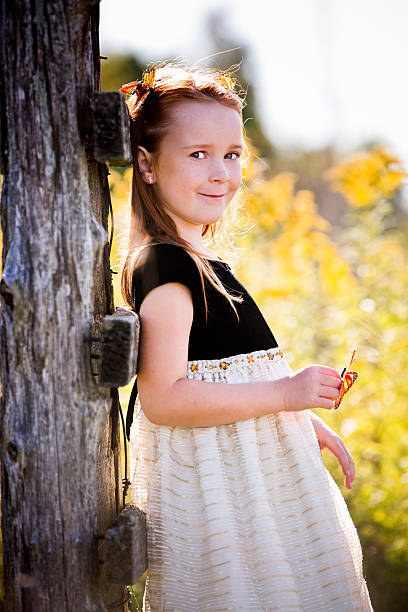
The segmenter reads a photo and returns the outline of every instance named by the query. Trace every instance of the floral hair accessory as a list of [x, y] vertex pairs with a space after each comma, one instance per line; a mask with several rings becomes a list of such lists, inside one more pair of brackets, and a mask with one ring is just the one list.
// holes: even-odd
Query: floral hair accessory
[[120, 89], [120, 92], [131, 95], [136, 94], [136, 110], [140, 108], [150, 91], [154, 89], [155, 82], [156, 68], [155, 64], [151, 69], [144, 72], [140, 81], [131, 82], [123, 85]]
[[356, 352], [356, 349], [354, 349], [350, 362], [349, 366], [344, 368], [341, 376], [341, 380], [342, 380], [338, 396], [334, 403], [334, 409], [338, 409], [342, 400], [344, 396], [349, 390], [356, 380], [358, 376], [358, 373], [350, 370], [351, 366], [356, 360], [355, 356]]

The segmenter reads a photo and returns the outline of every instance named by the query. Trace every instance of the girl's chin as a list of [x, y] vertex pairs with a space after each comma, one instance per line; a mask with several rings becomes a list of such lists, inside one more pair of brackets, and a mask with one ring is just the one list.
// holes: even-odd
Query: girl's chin
[[216, 214], [212, 215], [207, 217], [200, 222], [204, 225], [210, 225], [215, 223], [219, 221], [223, 214], [224, 210]]

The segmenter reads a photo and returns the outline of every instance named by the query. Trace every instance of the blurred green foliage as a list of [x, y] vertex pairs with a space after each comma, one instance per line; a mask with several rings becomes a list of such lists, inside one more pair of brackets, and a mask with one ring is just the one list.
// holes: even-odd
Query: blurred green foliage
[[145, 67], [140, 61], [132, 55], [127, 54], [121, 55], [114, 54], [105, 60], [101, 60], [101, 79], [102, 91], [112, 91], [119, 90], [123, 84], [140, 79], [141, 76]]

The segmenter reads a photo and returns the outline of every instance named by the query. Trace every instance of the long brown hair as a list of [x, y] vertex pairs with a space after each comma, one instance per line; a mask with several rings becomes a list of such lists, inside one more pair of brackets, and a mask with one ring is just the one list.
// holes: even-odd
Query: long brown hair
[[[242, 110], [244, 101], [225, 81], [220, 74], [212, 70], [194, 70], [187, 68], [182, 63], [167, 62], [157, 67], [154, 88], [150, 91], [141, 107], [137, 107], [137, 98], [135, 94], [130, 96], [127, 103], [131, 121], [131, 139], [133, 159], [133, 170], [129, 243], [126, 257], [121, 274], [121, 292], [126, 304], [132, 308], [136, 307], [132, 295], [132, 275], [143, 249], [154, 244], [169, 243], [183, 247], [196, 264], [200, 275], [207, 319], [207, 303], [203, 276], [229, 301], [239, 321], [233, 301], [242, 302], [242, 297], [229, 294], [207, 260], [178, 234], [177, 228], [172, 218], [167, 214], [165, 204], [155, 191], [154, 186], [147, 184], [144, 180], [138, 164], [138, 147], [142, 146], [152, 154], [158, 150], [161, 138], [165, 135], [171, 120], [169, 109], [182, 100], [202, 101], [215, 101], [237, 110], [242, 120]], [[217, 234], [231, 244], [226, 233], [226, 227], [238, 210], [238, 201], [234, 198], [220, 219], [214, 223], [203, 226], [202, 235], [210, 234], [214, 243]], [[244, 139], [243, 162], [248, 154], [248, 148]]]

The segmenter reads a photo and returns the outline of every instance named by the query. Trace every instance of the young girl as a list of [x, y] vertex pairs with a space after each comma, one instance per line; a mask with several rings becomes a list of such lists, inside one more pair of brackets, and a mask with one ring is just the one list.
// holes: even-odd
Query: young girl
[[186, 70], [182, 65], [166, 64], [143, 75], [143, 81], [122, 87], [122, 91], [131, 93], [128, 103], [131, 121], [134, 166], [129, 250], [122, 274], [122, 290], [125, 301], [139, 314], [141, 329], [137, 380], [139, 396], [130, 436], [132, 500], [147, 516], [148, 573], [144, 603], [144, 611], [187, 612], [263, 611], [282, 610], [318, 612], [372, 610], [363, 572], [360, 542], [343, 497], [323, 463], [320, 449], [326, 447], [339, 459], [349, 489], [354, 478], [354, 464], [341, 439], [308, 408], [332, 409], [341, 384], [338, 371], [323, 365], [309, 365], [293, 374], [257, 305], [226, 262], [205, 247], [201, 239], [210, 231], [213, 237], [222, 228], [225, 212], [241, 183], [241, 163], [246, 150], [242, 122], [242, 102], [229, 75]]

